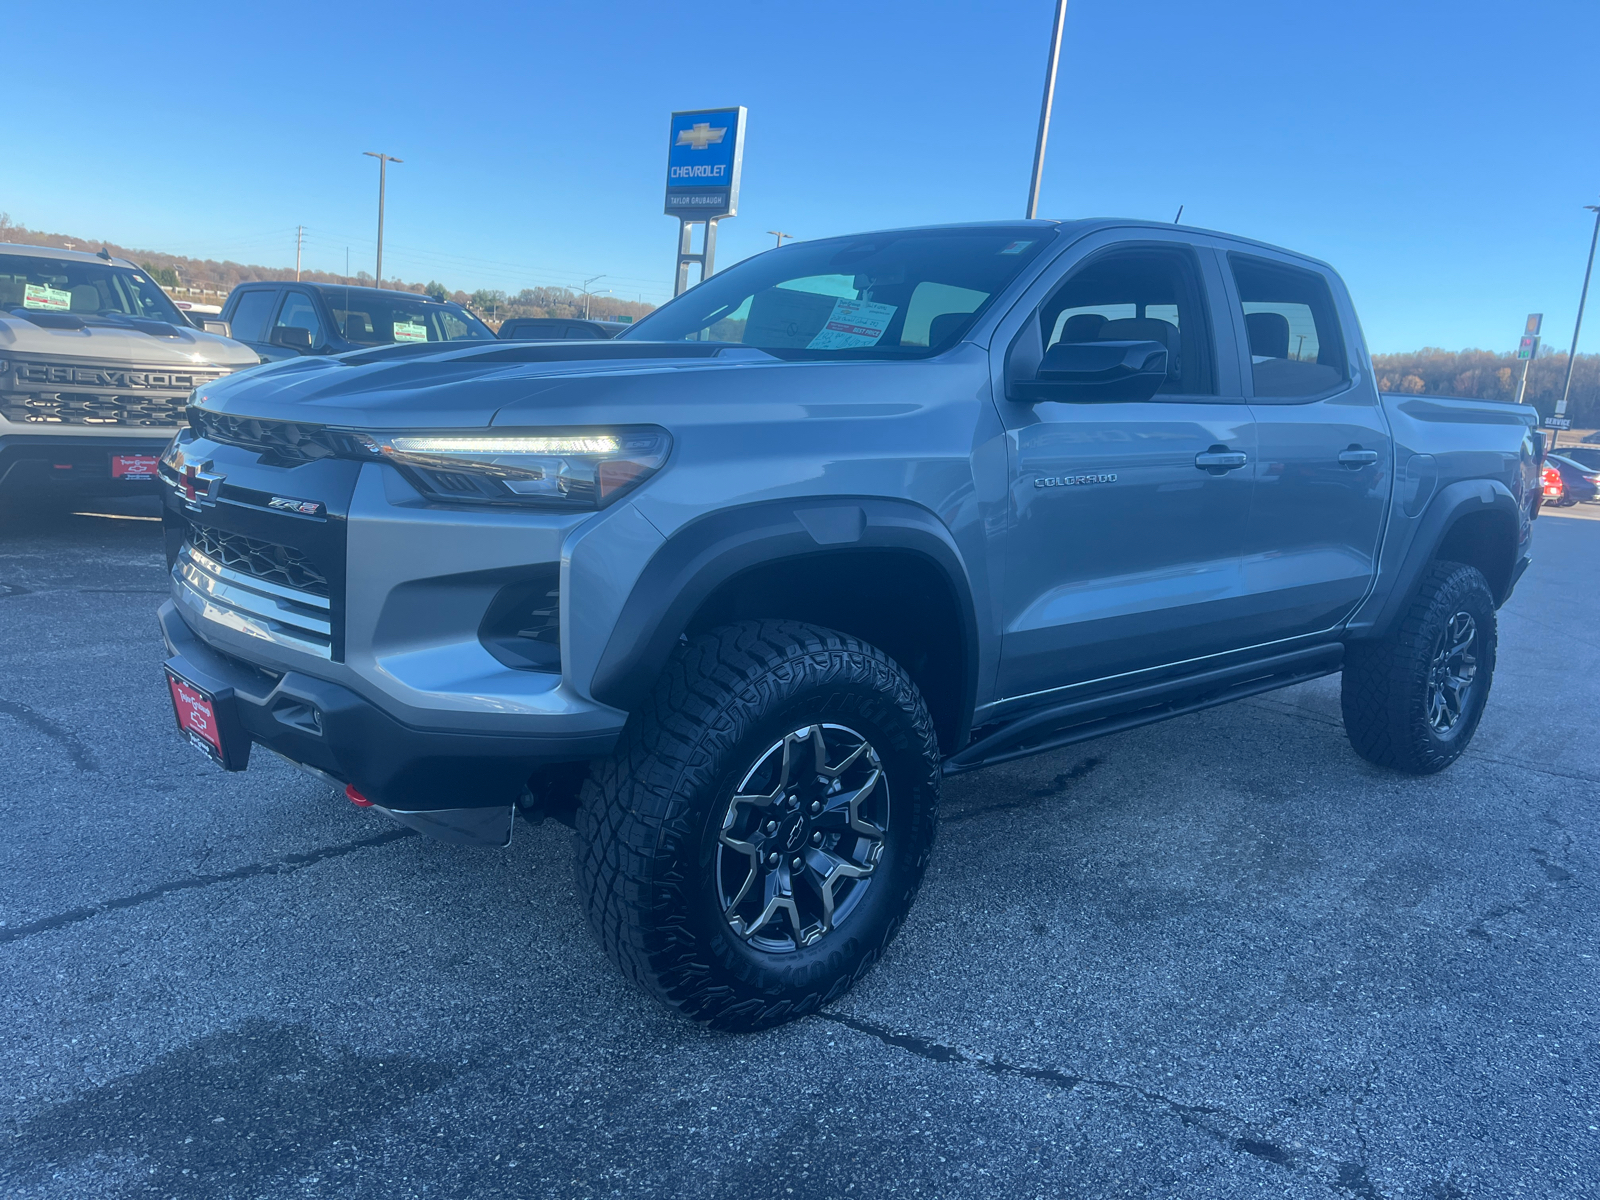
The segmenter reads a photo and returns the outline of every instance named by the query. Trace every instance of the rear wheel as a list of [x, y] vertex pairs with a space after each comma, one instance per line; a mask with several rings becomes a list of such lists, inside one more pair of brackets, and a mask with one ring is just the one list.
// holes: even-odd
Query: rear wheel
[[792, 621], [740, 622], [698, 637], [680, 649], [651, 696], [631, 718], [617, 749], [586, 784], [577, 815], [577, 876], [592, 928], [612, 961], [647, 991], [697, 1020], [728, 1029], [757, 1029], [809, 1012], [844, 993], [875, 962], [901, 925], [918, 889], [934, 841], [940, 758], [926, 706], [905, 672], [877, 648], [840, 633]]
[[1430, 566], [1408, 610], [1387, 638], [1348, 645], [1342, 680], [1342, 707], [1347, 736], [1357, 752], [1375, 764], [1414, 774], [1434, 773], [1451, 764], [1470, 743], [1482, 714], [1492, 681], [1498, 642], [1493, 594], [1482, 574], [1473, 566], [1437, 561]]

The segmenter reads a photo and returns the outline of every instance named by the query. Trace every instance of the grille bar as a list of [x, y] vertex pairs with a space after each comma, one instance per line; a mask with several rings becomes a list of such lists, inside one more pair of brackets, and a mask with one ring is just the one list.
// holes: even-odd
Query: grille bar
[[172, 572], [174, 600], [198, 618], [282, 646], [331, 660], [332, 654], [330, 601], [326, 597], [277, 584], [231, 569], [186, 542], [180, 550]]

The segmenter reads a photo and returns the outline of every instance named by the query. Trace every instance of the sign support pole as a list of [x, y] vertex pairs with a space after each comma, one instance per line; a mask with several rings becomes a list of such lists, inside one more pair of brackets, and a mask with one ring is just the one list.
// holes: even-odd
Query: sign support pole
[[[698, 264], [701, 269], [700, 281], [704, 282], [714, 271], [714, 261], [717, 219], [713, 218], [698, 222], [687, 218], [680, 218], [680, 230], [679, 249], [675, 274], [674, 296], [680, 295], [691, 286], [688, 280], [690, 264]], [[700, 253], [692, 253], [692, 229], [695, 224], [705, 225]]]

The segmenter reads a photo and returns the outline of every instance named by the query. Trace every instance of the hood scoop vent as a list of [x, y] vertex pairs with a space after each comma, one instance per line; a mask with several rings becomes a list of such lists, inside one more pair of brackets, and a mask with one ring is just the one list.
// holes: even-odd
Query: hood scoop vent
[[[587, 341], [515, 344], [480, 350], [467, 350], [444, 343], [428, 347], [439, 361], [451, 364], [528, 364], [572, 361], [623, 362], [632, 360], [707, 359], [719, 357], [769, 357], [765, 353], [732, 343], [704, 342], [624, 342], [595, 340]], [[353, 365], [379, 364], [401, 359], [414, 361], [429, 355], [421, 346], [413, 345], [340, 356], [340, 361]]]
[[40, 327], [50, 329], [81, 330], [86, 328], [86, 322], [80, 317], [67, 313], [44, 312], [14, 307], [11, 311], [12, 316], [27, 320]]

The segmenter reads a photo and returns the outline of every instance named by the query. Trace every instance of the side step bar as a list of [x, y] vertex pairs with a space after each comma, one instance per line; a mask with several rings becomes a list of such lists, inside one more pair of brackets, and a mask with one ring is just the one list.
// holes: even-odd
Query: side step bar
[[1037, 754], [1335, 673], [1341, 669], [1344, 647], [1336, 643], [1274, 656], [1058, 705], [1023, 714], [943, 761], [942, 772], [948, 776]]

